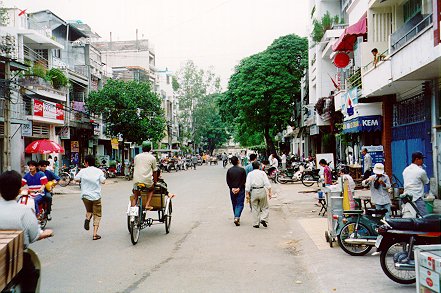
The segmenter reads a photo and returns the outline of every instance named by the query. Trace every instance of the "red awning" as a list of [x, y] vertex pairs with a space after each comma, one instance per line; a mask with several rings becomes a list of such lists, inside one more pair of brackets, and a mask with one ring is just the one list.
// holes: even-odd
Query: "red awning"
[[361, 36], [366, 35], [367, 31], [367, 16], [365, 13], [360, 20], [356, 23], [346, 28], [342, 35], [341, 35], [337, 41], [332, 47], [333, 51], [353, 51], [353, 46], [357, 38], [357, 37]]

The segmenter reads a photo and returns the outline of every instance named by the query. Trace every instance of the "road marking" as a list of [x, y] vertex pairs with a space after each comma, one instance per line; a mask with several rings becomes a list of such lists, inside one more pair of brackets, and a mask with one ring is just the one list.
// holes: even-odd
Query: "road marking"
[[331, 248], [325, 239], [324, 234], [327, 229], [327, 218], [313, 218], [309, 219], [300, 219], [298, 220], [300, 224], [319, 250], [322, 250], [331, 249]]

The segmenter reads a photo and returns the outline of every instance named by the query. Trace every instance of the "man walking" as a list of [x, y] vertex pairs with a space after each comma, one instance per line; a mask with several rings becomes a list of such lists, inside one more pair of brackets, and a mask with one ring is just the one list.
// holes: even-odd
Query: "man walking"
[[421, 215], [426, 215], [427, 213], [425, 203], [423, 199], [424, 193], [424, 185], [430, 182], [426, 172], [422, 167], [423, 166], [424, 156], [421, 152], [416, 152], [412, 154], [412, 162], [409, 166], [405, 168], [403, 172], [404, 184], [404, 194], [411, 195]]
[[192, 157], [192, 162], [194, 169], [195, 170], [196, 170], [196, 166], [198, 162], [198, 159], [196, 155], [194, 153]]
[[84, 230], [90, 230], [90, 221], [93, 215], [93, 240], [97, 240], [101, 239], [101, 236], [97, 234], [100, 222], [102, 216], [101, 193], [101, 188], [100, 183], [104, 184], [106, 179], [104, 175], [103, 171], [95, 167], [96, 162], [94, 156], [88, 154], [85, 158], [85, 166], [87, 167], [82, 169], [75, 175], [74, 180], [81, 182], [81, 196], [86, 209], [86, 218], [84, 224]]
[[243, 167], [238, 166], [239, 160], [235, 155], [231, 159], [232, 167], [228, 169], [226, 177], [227, 184], [230, 190], [230, 196], [233, 208], [234, 216], [234, 223], [236, 226], [240, 226], [240, 218], [242, 211], [244, 207], [245, 191], [246, 173]]
[[[252, 163], [253, 171], [248, 174], [245, 186], [246, 196], [251, 199], [252, 212], [254, 221], [253, 226], [255, 228], [259, 228], [261, 223], [265, 227], [267, 227], [269, 215], [269, 211], [268, 198], [271, 199], [272, 195], [271, 185], [265, 171], [259, 170], [260, 164], [257, 160]], [[268, 189], [268, 195], [266, 194]]]
[[363, 180], [367, 179], [372, 173], [372, 158], [367, 149], [365, 148], [364, 147], [362, 151], [364, 167], [363, 170]]
[[248, 175], [252, 170], [253, 172], [253, 168], [252, 163], [257, 160], [257, 155], [253, 153], [254, 154], [250, 154], [250, 162], [249, 164], [245, 166], [246, 175]]
[[281, 160], [282, 166], [282, 170], [286, 170], [287, 157], [285, 153], [282, 153]]

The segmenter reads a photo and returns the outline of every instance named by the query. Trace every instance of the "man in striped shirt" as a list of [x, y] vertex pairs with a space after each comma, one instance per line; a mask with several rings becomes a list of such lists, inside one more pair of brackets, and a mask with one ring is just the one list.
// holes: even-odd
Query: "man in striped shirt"
[[42, 172], [38, 170], [38, 163], [32, 160], [28, 162], [29, 169], [30, 171], [23, 176], [22, 181], [22, 186], [27, 185], [29, 194], [34, 200], [35, 204], [35, 211], [38, 216], [39, 213], [38, 204], [44, 200], [44, 193], [45, 185], [48, 181], [46, 175]]

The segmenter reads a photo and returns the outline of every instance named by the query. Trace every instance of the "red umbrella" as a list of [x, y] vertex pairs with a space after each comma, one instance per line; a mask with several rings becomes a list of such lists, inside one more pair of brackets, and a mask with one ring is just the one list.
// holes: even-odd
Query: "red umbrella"
[[53, 141], [49, 140], [38, 140], [31, 143], [25, 148], [25, 152], [28, 153], [38, 153], [42, 154], [59, 153], [64, 153], [64, 148], [62, 147], [57, 143]]

